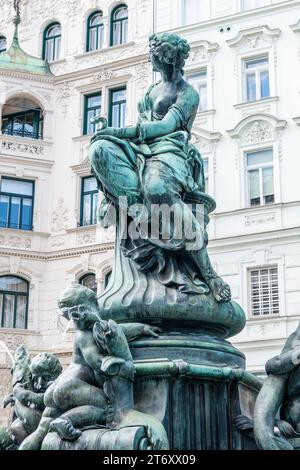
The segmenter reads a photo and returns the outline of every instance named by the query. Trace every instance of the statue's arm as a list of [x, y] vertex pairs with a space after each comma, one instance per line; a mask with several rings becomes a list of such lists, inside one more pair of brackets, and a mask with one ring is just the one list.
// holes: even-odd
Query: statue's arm
[[26, 406], [30, 406], [30, 404], [34, 404], [36, 408], [40, 409], [44, 409], [44, 394], [42, 393], [36, 393], [25, 389], [19, 384], [14, 387], [14, 398], [15, 398], [22, 404]]
[[153, 327], [149, 325], [145, 324], [137, 323], [130, 323], [128, 324], [120, 324], [121, 327], [125, 335], [128, 342], [132, 341], [141, 337], [150, 336], [156, 338], [160, 337], [159, 336], [158, 334], [161, 330], [157, 327]]
[[101, 366], [103, 357], [100, 353], [99, 349], [95, 343], [92, 343], [88, 344], [82, 345], [81, 349], [81, 353], [85, 361], [94, 371], [99, 372], [101, 371]]
[[15, 397], [12, 395], [10, 395], [4, 399], [3, 402], [3, 408], [6, 408], [10, 403], [13, 406], [15, 403]]
[[140, 123], [136, 126], [132, 126], [124, 128], [118, 128], [108, 127], [101, 130], [96, 133], [91, 142], [93, 142], [104, 136], [111, 136], [116, 137], [121, 139], [125, 139], [132, 140], [137, 139], [142, 142], [145, 142], [159, 137], [164, 136], [176, 131], [178, 127], [178, 117], [170, 110], [163, 119], [159, 121]]

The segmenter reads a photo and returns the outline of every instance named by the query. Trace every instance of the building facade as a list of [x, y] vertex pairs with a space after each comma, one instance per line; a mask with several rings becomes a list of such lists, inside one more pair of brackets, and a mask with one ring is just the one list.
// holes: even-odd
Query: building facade
[[[136, 103], [156, 77], [148, 64], [148, 37], [150, 33], [173, 30], [191, 43], [191, 55], [186, 67], [186, 77], [199, 91], [200, 103], [192, 140], [200, 149], [205, 162], [208, 191], [217, 201], [217, 210], [211, 217], [209, 251], [216, 269], [232, 287], [233, 299], [242, 305], [247, 315], [247, 327], [232, 342], [246, 354], [249, 371], [262, 374], [266, 360], [279, 352], [287, 336], [294, 330], [300, 319], [300, 162], [296, 154], [300, 144], [300, 1], [228, 0], [129, 0], [125, 3], [108, 0], [23, 0], [19, 38], [22, 49], [50, 64], [51, 73], [38, 73], [33, 69], [1, 64], [1, 56], [12, 43], [14, 11], [10, 2], [0, 0], [2, 15], [0, 21], [0, 337], [12, 353], [23, 342], [33, 355], [43, 350], [57, 353], [65, 365], [69, 362], [72, 345], [72, 333], [57, 317], [57, 297], [70, 282], [80, 282], [100, 292], [104, 289], [112, 269], [114, 232], [95, 225], [99, 196], [87, 159], [88, 143], [97, 126], [90, 119], [101, 114], [114, 126], [134, 124], [137, 118]], [[7, 393], [10, 384], [9, 357], [0, 350], [0, 399]]]

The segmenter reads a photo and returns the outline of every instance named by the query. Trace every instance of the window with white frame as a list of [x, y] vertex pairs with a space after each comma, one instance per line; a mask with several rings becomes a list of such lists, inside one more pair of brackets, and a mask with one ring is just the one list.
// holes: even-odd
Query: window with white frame
[[259, 8], [270, 5], [272, 3], [271, 0], [241, 0], [241, 11], [245, 11], [253, 9]]
[[202, 20], [203, 18], [203, 13], [202, 9], [203, 5], [203, 2], [199, 0], [182, 0], [182, 13], [183, 25], [187, 25], [196, 23]]
[[248, 204], [251, 206], [257, 206], [275, 203], [274, 179], [273, 162], [273, 149], [265, 149], [254, 152], [246, 152], [246, 167], [248, 190]]
[[279, 315], [280, 311], [279, 302], [279, 293], [278, 270], [277, 265], [272, 267], [268, 267], [255, 269], [251, 269], [249, 272], [250, 289], [251, 301], [251, 315], [257, 317], [267, 315]]
[[270, 87], [269, 64], [269, 59], [268, 54], [259, 57], [244, 59], [243, 62], [244, 91], [244, 97], [245, 101], [253, 101], [263, 99], [270, 97]]
[[198, 93], [200, 98], [199, 103], [198, 112], [202, 112], [207, 110], [208, 109], [208, 105], [207, 82], [207, 69], [205, 68], [193, 73], [189, 73], [187, 76], [187, 81], [195, 88]]

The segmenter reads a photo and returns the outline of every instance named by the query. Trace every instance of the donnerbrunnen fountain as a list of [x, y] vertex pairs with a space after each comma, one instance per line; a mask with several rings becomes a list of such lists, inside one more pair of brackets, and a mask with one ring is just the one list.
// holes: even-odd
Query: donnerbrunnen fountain
[[[230, 288], [213, 269], [207, 252], [209, 215], [216, 207], [215, 201], [206, 193], [202, 158], [197, 148], [190, 143], [191, 133], [199, 102], [198, 92], [184, 80], [184, 67], [190, 48], [186, 40], [175, 34], [163, 33], [150, 36], [149, 51], [153, 70], [160, 74], [160, 80], [151, 86], [138, 104], [139, 119], [136, 126], [123, 128], [108, 127], [105, 118], [98, 118], [99, 129], [92, 139], [89, 151], [91, 167], [103, 196], [98, 219], [104, 230], [112, 224], [116, 227], [114, 268], [108, 287], [98, 298], [94, 292], [81, 285], [72, 284], [59, 296], [58, 305], [63, 317], [73, 321], [76, 332], [71, 363], [64, 371], [55, 355], [43, 353], [31, 359], [23, 346], [16, 351], [12, 373], [12, 393], [3, 403], [13, 405], [15, 418], [7, 428], [0, 429], [0, 448], [26, 450], [184, 450], [300, 449], [300, 383], [299, 354], [300, 328], [289, 338], [281, 355], [269, 361], [266, 367], [268, 377], [264, 383], [245, 370], [245, 356], [226, 340], [240, 332], [245, 326], [245, 315], [241, 307], [231, 300]], [[16, 0], [15, 34], [11, 48], [0, 56], [0, 67], [28, 68], [35, 73], [50, 73], [47, 63], [26, 54], [18, 43], [19, 4]]]

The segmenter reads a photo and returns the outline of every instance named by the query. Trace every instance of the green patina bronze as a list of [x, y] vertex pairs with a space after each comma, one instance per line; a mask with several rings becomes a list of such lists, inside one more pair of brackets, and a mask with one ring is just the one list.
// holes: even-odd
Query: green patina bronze
[[[136, 126], [121, 128], [108, 127], [106, 119], [99, 117], [102, 127], [92, 139], [89, 154], [93, 172], [104, 197], [99, 213], [99, 220], [103, 227], [116, 223], [115, 263], [110, 282], [104, 293], [97, 298], [95, 293], [81, 285], [75, 284], [65, 290], [57, 303], [65, 319], [73, 320], [75, 333], [72, 362], [48, 388], [44, 396], [44, 410], [38, 426], [21, 444], [20, 450], [143, 450], [243, 449], [253, 445], [234, 424], [237, 417], [251, 411], [261, 385], [260, 381], [245, 371], [245, 356], [225, 340], [244, 329], [245, 315], [241, 307], [231, 300], [230, 286], [214, 271], [207, 251], [209, 214], [216, 208], [215, 202], [205, 191], [204, 165], [199, 150], [191, 144], [191, 133], [199, 102], [198, 92], [184, 79], [183, 68], [190, 52], [188, 42], [174, 33], [154, 34], [150, 39], [150, 57], [154, 71], [161, 73], [161, 80], [150, 87], [138, 105], [139, 117]], [[162, 205], [173, 209], [173, 216], [162, 231], [159, 209]], [[178, 220], [192, 228], [192, 238], [185, 231], [178, 236]], [[154, 219], [159, 221], [155, 238], [149, 229]]]
[[[184, 78], [183, 67], [191, 49], [186, 40], [172, 33], [154, 34], [150, 39], [150, 58], [154, 71], [160, 73], [161, 79], [150, 87], [138, 105], [139, 118], [135, 126], [120, 128], [107, 127], [107, 120], [99, 117], [102, 127], [92, 139], [89, 154], [93, 172], [105, 197], [99, 213], [100, 221], [105, 228], [110, 225], [111, 213], [117, 212], [120, 217], [117, 226], [115, 265], [108, 288], [98, 299], [102, 318], [112, 318], [119, 322], [138, 320], [169, 325], [178, 321], [194, 323], [193, 329], [201, 324], [220, 327], [223, 337], [233, 336], [242, 330], [245, 324], [244, 312], [231, 298], [230, 288], [214, 270], [207, 252], [208, 238], [206, 228], [209, 221], [209, 215], [216, 207], [215, 202], [205, 191], [204, 164], [198, 149], [190, 143], [192, 129], [199, 105], [199, 94]], [[162, 207], [172, 208], [174, 217], [165, 227], [165, 232], [158, 224], [156, 236], [153, 236], [153, 220], [160, 220], [160, 211]], [[191, 239], [185, 232], [178, 236], [178, 219], [184, 227], [192, 226], [193, 231], [193, 246], [191, 249]], [[126, 223], [134, 227], [134, 233], [124, 233]]]
[[14, 407], [14, 413], [16, 418], [8, 428], [0, 428], [0, 449], [5, 450], [17, 449], [24, 440], [27, 437], [36, 430], [41, 419], [44, 408], [44, 394], [51, 383], [59, 376], [62, 371], [62, 367], [57, 357], [51, 354], [45, 353], [40, 354], [31, 360], [25, 348], [21, 346], [16, 351], [14, 359], [14, 365], [12, 369], [12, 381], [13, 391], [11, 395], [4, 400], [4, 408], [10, 404]]
[[297, 329], [288, 339], [281, 354], [267, 362], [266, 369], [268, 376], [257, 399], [254, 416], [254, 434], [258, 447], [265, 450], [288, 450], [299, 449], [300, 427], [300, 323]]
[[15, 28], [13, 39], [12, 43], [10, 47], [7, 51], [0, 54], [0, 74], [2, 69], [29, 73], [33, 74], [53, 76], [48, 63], [44, 60], [39, 58], [34, 57], [28, 54], [21, 48], [18, 37], [18, 28], [21, 21], [20, 16], [19, 1], [15, 1], [16, 16], [14, 20]]
[[[133, 426], [147, 430], [140, 438], [143, 442], [147, 439], [149, 449], [168, 449], [168, 439], [162, 424], [153, 416], [135, 410], [133, 400], [133, 382], [135, 370], [127, 340], [128, 341], [143, 335], [157, 336], [157, 332], [146, 325], [136, 324], [118, 326], [115, 322], [101, 320], [95, 293], [83, 286], [74, 284], [64, 292], [59, 300], [59, 307], [66, 318], [73, 321], [76, 331], [72, 361], [70, 365], [47, 390], [44, 401], [45, 409], [37, 429], [21, 445], [20, 450], [56, 450], [64, 448], [66, 442], [75, 442], [79, 449], [90, 448], [94, 438], [90, 435], [87, 443], [83, 429], [100, 426], [105, 427], [111, 438], [106, 435], [106, 441], [113, 445], [117, 431]], [[102, 433], [99, 439], [94, 445], [101, 448]], [[134, 444], [126, 441], [130, 448]], [[136, 440], [136, 434], [132, 437]]]

